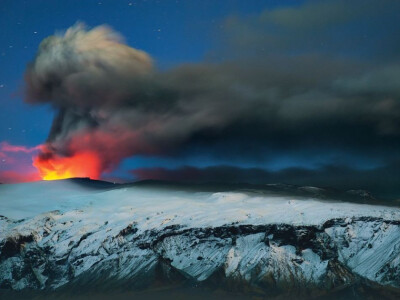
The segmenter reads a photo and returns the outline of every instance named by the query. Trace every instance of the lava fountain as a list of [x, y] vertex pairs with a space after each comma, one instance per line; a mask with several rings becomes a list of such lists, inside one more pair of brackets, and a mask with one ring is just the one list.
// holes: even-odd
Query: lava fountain
[[53, 180], [80, 177], [88, 177], [92, 179], [99, 179], [101, 172], [101, 160], [96, 152], [87, 151], [85, 152], [76, 153], [71, 156], [47, 155], [39, 155], [33, 158], [33, 165], [37, 168], [40, 175], [43, 180]]

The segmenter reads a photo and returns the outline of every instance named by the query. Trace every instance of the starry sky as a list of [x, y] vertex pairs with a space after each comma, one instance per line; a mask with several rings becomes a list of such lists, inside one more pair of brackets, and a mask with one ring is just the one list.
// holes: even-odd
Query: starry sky
[[[395, 1], [336, 1], [328, 0], [312, 1], [88, 1], [36, 1], [2, 0], [0, 7], [0, 182], [15, 182], [38, 179], [31, 158], [39, 152], [50, 154], [37, 146], [46, 142], [53, 146], [51, 155], [70, 156], [78, 150], [71, 148], [71, 141], [83, 132], [91, 135], [84, 149], [95, 148], [98, 153], [104, 153], [104, 147], [99, 147], [100, 140], [91, 137], [111, 132], [110, 121], [116, 119], [130, 140], [135, 139], [135, 145], [102, 135], [101, 143], [116, 144], [123, 154], [115, 155], [115, 149], [108, 147], [101, 168], [101, 178], [109, 180], [166, 179], [200, 181], [218, 180], [328, 185], [346, 188], [364, 188], [386, 197], [399, 197], [400, 135], [400, 4]], [[39, 45], [46, 37], [56, 34], [60, 36], [77, 23], [86, 24], [74, 31], [84, 35], [94, 28], [105, 26], [123, 38], [115, 43], [115, 49], [127, 47], [143, 50], [151, 63], [151, 79], [147, 78], [138, 91], [117, 84], [128, 72], [131, 86], [138, 80], [137, 69], [122, 70], [126, 57], [109, 63], [119, 72], [107, 75], [110, 81], [98, 80], [98, 90], [104, 87], [104, 93], [117, 90], [129, 95], [129, 100], [116, 95], [111, 102], [105, 97], [87, 93], [88, 84], [83, 95], [65, 96], [66, 92], [49, 90], [49, 80], [40, 87], [36, 86], [43, 60], [76, 70], [81, 67], [59, 60], [52, 61], [55, 52], [38, 50]], [[55, 69], [49, 73], [63, 81], [65, 74]], [[81, 96], [99, 99], [83, 105]], [[152, 123], [155, 117], [163, 126], [162, 130]], [[106, 55], [95, 59], [108, 65]], [[73, 127], [64, 125], [72, 118], [75, 122]], [[108, 113], [106, 123], [98, 117]], [[71, 50], [68, 57], [74, 57], [78, 52]], [[133, 116], [142, 121], [132, 122]]]

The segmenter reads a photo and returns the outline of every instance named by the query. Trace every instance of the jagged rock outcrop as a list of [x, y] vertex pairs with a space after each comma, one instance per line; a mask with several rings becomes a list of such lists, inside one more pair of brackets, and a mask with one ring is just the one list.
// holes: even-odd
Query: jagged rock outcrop
[[375, 218], [332, 219], [320, 225], [311, 226], [284, 224], [247, 225], [233, 224], [216, 227], [200, 228], [176, 225], [141, 232], [134, 221], [121, 229], [106, 222], [99, 226], [91, 225], [69, 219], [66, 215], [59, 212], [52, 212], [20, 223], [15, 223], [2, 216], [1, 223], [3, 230], [0, 241], [0, 289], [55, 289], [70, 283], [95, 286], [107, 280], [119, 286], [129, 282], [132, 288], [144, 288], [160, 278], [166, 282], [173, 279], [206, 282], [211, 278], [229, 289], [286, 292], [328, 291], [353, 284], [363, 278], [379, 284], [400, 288], [400, 222]]

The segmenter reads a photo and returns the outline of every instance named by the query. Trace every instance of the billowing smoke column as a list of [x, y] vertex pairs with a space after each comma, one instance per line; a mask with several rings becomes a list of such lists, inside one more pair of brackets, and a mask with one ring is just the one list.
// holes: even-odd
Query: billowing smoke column
[[[84, 177], [99, 178], [101, 173], [113, 170], [125, 158], [136, 154], [153, 155], [171, 153], [191, 139], [195, 133], [205, 130], [222, 128], [254, 106], [249, 104], [246, 110], [239, 91], [231, 88], [232, 83], [238, 79], [230, 78], [236, 72], [228, 68], [203, 65], [195, 66], [187, 66], [165, 73], [154, 72], [152, 65], [152, 60], [146, 53], [129, 47], [122, 43], [120, 36], [107, 27], [101, 26], [88, 31], [79, 23], [66, 31], [64, 35], [57, 35], [49, 37], [42, 42], [35, 59], [26, 71], [27, 101], [31, 103], [50, 102], [58, 112], [51, 129], [47, 142], [41, 146], [41, 152], [34, 159], [34, 164], [43, 179], [56, 179], [74, 177]], [[232, 102], [233, 106], [227, 107], [227, 100]]]
[[31, 103], [50, 103], [57, 112], [48, 139], [33, 161], [43, 179], [55, 179], [73, 177], [99, 178], [103, 172], [113, 171], [124, 158], [136, 155], [175, 155], [195, 149], [214, 153], [215, 157], [237, 156], [242, 160], [258, 158], [262, 160], [271, 152], [304, 153], [310, 157], [326, 150], [377, 155], [389, 159], [398, 158], [390, 149], [396, 149], [399, 145], [400, 128], [399, 123], [400, 109], [397, 79], [388, 82], [385, 78], [400, 74], [398, 65], [371, 67], [367, 64], [314, 55], [286, 55], [268, 55], [251, 60], [210, 64], [184, 65], [166, 72], [156, 71], [148, 54], [125, 45], [120, 36], [107, 27], [102, 26], [89, 30], [79, 23], [62, 34], [49, 37], [41, 43], [36, 57], [26, 71], [26, 100]]
[[123, 158], [140, 150], [139, 143], [140, 135], [127, 128], [124, 123], [113, 117], [124, 113], [124, 106], [128, 101], [134, 106], [136, 101], [132, 92], [152, 75], [152, 60], [146, 53], [129, 47], [123, 44], [120, 36], [107, 27], [103, 26], [86, 31], [83, 25], [79, 24], [66, 31], [64, 35], [50, 36], [41, 43], [37, 56], [26, 72], [27, 94], [27, 101], [32, 103], [43, 102], [50, 102], [58, 111], [46, 144], [42, 146], [40, 154], [33, 161], [43, 179], [55, 179], [73, 177], [84, 177], [99, 178], [101, 172], [111, 168]]

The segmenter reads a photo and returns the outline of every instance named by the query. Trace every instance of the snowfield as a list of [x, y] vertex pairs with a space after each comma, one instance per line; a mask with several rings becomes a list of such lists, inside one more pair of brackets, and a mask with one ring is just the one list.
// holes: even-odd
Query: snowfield
[[0, 289], [55, 289], [72, 284], [96, 286], [107, 280], [112, 280], [117, 285], [129, 283], [132, 288], [142, 289], [153, 284], [156, 280], [206, 282], [211, 279], [230, 289], [235, 281], [237, 289], [272, 291], [327, 291], [341, 288], [362, 281], [398, 289], [400, 285], [400, 208], [285, 196], [269, 195], [248, 191], [212, 192], [166, 189], [147, 186], [89, 185], [70, 180], [10, 185], [0, 185], [0, 275]]

